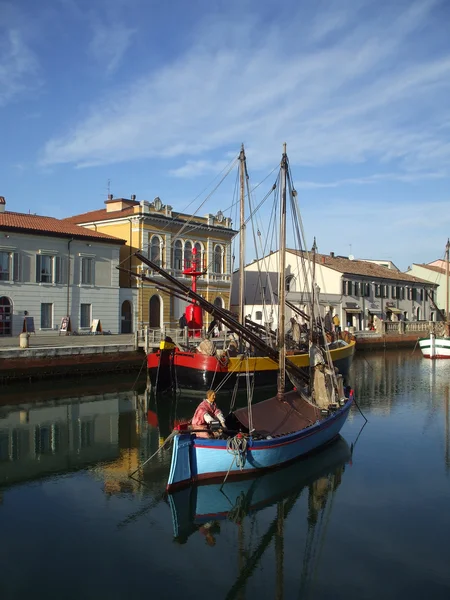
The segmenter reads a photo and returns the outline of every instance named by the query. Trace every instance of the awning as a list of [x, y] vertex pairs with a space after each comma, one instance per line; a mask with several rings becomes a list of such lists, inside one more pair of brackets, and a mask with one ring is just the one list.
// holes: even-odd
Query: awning
[[382, 310], [380, 309], [373, 309], [369, 308], [367, 309], [368, 313], [375, 314], [381, 314], [382, 312]]
[[390, 312], [389, 311], [395, 314], [402, 314], [402, 310], [398, 309], [397, 307], [393, 307], [389, 306], [390, 307], [386, 307], [386, 312]]
[[361, 313], [362, 311], [362, 309], [360, 308], [345, 308], [344, 306], [344, 310], [348, 313]]

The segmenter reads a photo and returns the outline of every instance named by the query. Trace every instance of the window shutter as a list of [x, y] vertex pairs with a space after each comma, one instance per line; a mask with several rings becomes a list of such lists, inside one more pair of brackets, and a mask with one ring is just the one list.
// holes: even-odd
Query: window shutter
[[40, 255], [36, 255], [36, 282], [40, 283], [39, 282], [41, 281], [41, 257]]
[[62, 261], [60, 256], [55, 256], [54, 261], [55, 259], [55, 273], [54, 280], [56, 284], [62, 283], [62, 274], [61, 265]]
[[12, 278], [14, 282], [20, 281], [20, 254], [18, 253], [13, 253], [13, 276]]

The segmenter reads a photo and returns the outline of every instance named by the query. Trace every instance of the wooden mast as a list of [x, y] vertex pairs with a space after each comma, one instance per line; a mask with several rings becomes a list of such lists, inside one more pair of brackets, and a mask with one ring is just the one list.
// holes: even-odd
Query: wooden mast
[[450, 243], [449, 238], [446, 245], [446, 318], [445, 335], [448, 336], [450, 335], [450, 330], [449, 307], [449, 265]]
[[239, 173], [240, 175], [240, 236], [239, 259], [239, 322], [241, 325], [245, 325], [245, 316], [244, 312], [245, 306], [245, 288], [244, 290], [245, 282], [245, 209], [245, 182], [246, 162], [246, 158], [243, 144], [242, 143], [239, 157], [240, 163]]
[[286, 260], [286, 199], [287, 165], [286, 142], [283, 145], [283, 153], [281, 161], [281, 197], [280, 220], [280, 248], [279, 253], [280, 257], [279, 264], [279, 293], [278, 298], [279, 302], [278, 319], [278, 335], [279, 357], [279, 371], [277, 395], [278, 399], [283, 399], [285, 388], [285, 368], [286, 356], [285, 333], [285, 311], [286, 289], [285, 282]]

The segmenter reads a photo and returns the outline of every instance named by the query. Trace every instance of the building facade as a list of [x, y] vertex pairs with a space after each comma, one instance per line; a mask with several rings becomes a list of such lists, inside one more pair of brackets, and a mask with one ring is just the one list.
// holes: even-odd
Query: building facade
[[[435, 298], [437, 285], [411, 275], [367, 261], [361, 261], [339, 256], [316, 254], [315, 276], [316, 290], [322, 317], [328, 312], [338, 315], [343, 328], [353, 328], [357, 331], [366, 330], [373, 328], [375, 318], [394, 321], [401, 320], [417, 321], [422, 320], [436, 320], [436, 311], [431, 300]], [[278, 276], [279, 252], [274, 252], [260, 260], [246, 266], [246, 272], [250, 274], [248, 290], [246, 285], [246, 314], [251, 315], [253, 320], [262, 324], [277, 322], [278, 314], [276, 303], [269, 304], [267, 297], [269, 285], [276, 294], [278, 286], [274, 283]], [[287, 250], [284, 284], [287, 292], [287, 299], [305, 312], [309, 312], [312, 265], [306, 259], [306, 270], [303, 266], [304, 260], [303, 252], [294, 250]], [[265, 283], [261, 291], [266, 300], [262, 303], [254, 280], [257, 273], [262, 273]], [[238, 272], [233, 285], [233, 291], [238, 287]], [[288, 309], [288, 317], [292, 316]]]
[[231, 239], [236, 233], [232, 228], [231, 220], [224, 216], [221, 211], [214, 215], [199, 217], [175, 212], [170, 205], [164, 205], [158, 197], [152, 202], [136, 200], [134, 195], [131, 199], [115, 198], [111, 194], [105, 204], [106, 208], [67, 218], [66, 222], [74, 224], [126, 240], [126, 244], [121, 248], [120, 265], [124, 270], [120, 275], [120, 287], [135, 289], [137, 323], [138, 327], [150, 326], [151, 328], [176, 327], [187, 303], [158, 289], [156, 285], [133, 277], [129, 271], [147, 275], [157, 280], [165, 281], [135, 257], [137, 250], [190, 287], [192, 278], [183, 275], [183, 270], [191, 266], [194, 253], [198, 256], [204, 274], [197, 280], [197, 291], [208, 300], [223, 308], [229, 308], [232, 263], [231, 250]]
[[63, 320], [72, 331], [89, 332], [94, 319], [105, 332], [120, 333], [122, 323], [120, 311], [121, 292], [119, 286], [119, 273], [115, 267], [119, 262], [120, 249], [124, 241], [99, 232], [88, 231], [83, 228], [54, 218], [6, 211], [6, 200], [1, 196], [0, 201], [0, 336], [16, 336], [24, 330], [45, 333], [53, 333], [63, 328]]
[[414, 264], [408, 269], [407, 274], [420, 278], [438, 286], [435, 299], [436, 306], [445, 314], [447, 301], [447, 282], [445, 261], [435, 261], [434, 263], [428, 264]]

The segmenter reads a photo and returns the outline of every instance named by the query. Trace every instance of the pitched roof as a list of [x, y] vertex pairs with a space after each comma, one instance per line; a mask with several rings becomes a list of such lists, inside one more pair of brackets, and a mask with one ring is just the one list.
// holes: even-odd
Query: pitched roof
[[446, 270], [443, 268], [437, 266], [426, 264], [418, 264], [414, 263], [416, 267], [417, 266], [426, 269], [428, 269], [434, 272], [441, 274], [446, 274]]
[[135, 215], [134, 208], [134, 204], [125, 208], [109, 212], [105, 209], [100, 209], [76, 215], [63, 219], [64, 222], [77, 224], [82, 223], [90, 223], [100, 221], [116, 219]]
[[[370, 262], [357, 260], [351, 260], [347, 258], [339, 256], [332, 257], [328, 255], [316, 254], [316, 263], [321, 264], [344, 274], [358, 275], [368, 277], [373, 277], [379, 279], [389, 280], [397, 282], [400, 281], [431, 284], [420, 278], [387, 268]], [[286, 250], [298, 256], [307, 256], [304, 252], [293, 249]]]
[[65, 220], [61, 220], [51, 217], [6, 211], [7, 212], [0, 212], [0, 229], [5, 230], [59, 237], [72, 237], [78, 239], [87, 239], [107, 243], [124, 244], [125, 240], [101, 233], [70, 223]]

